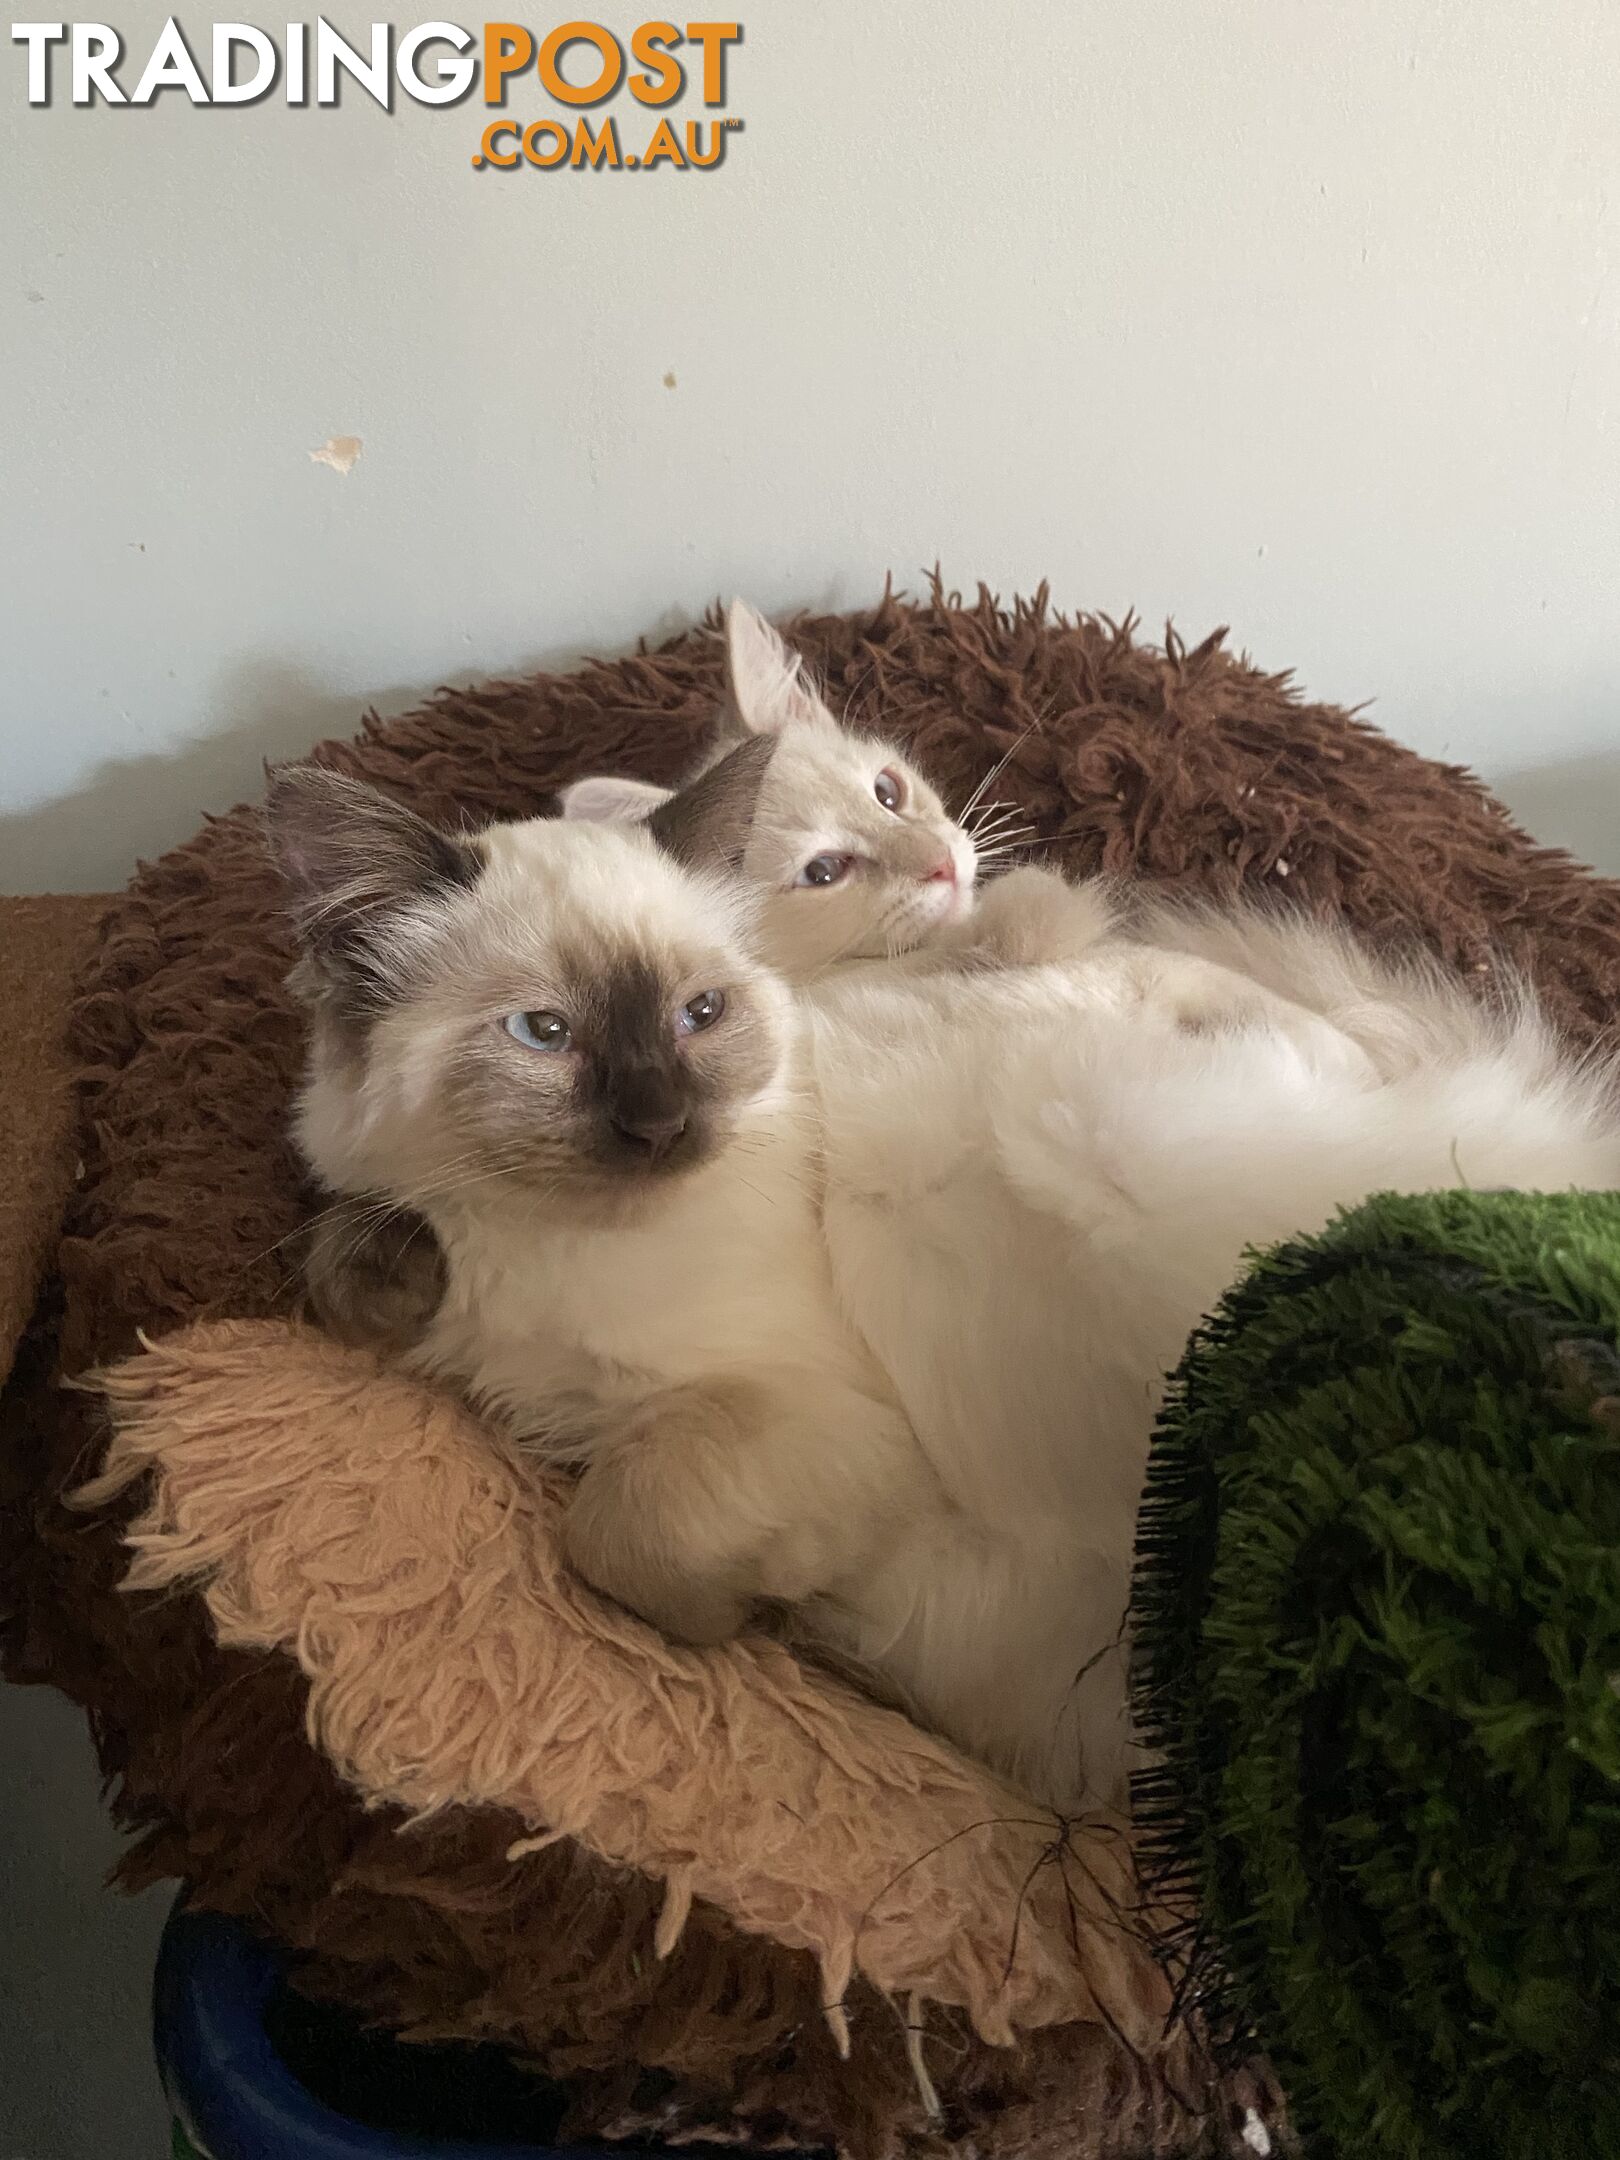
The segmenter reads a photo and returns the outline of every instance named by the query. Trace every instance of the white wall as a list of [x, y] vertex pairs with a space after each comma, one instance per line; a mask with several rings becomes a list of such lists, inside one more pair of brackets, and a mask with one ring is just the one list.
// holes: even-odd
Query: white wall
[[[776, 0], [741, 12], [729, 110], [747, 121], [715, 173], [475, 173], [483, 107], [195, 110], [170, 93], [148, 111], [25, 107], [21, 48], [0, 52], [0, 437], [5, 453], [0, 591], [0, 886], [103, 885], [255, 785], [259, 763], [436, 683], [616, 647], [740, 588], [768, 607], [865, 601], [888, 566], [1025, 588], [1047, 575], [1063, 601], [1234, 630], [1237, 642], [1417, 744], [1503, 775], [1545, 825], [1603, 854], [1620, 796], [1620, 13], [1609, 0], [1019, 0], [998, 11], [962, 0]], [[143, 58], [164, 6], [108, 0], [115, 24]], [[363, 459], [346, 480], [306, 456], [331, 434], [363, 437]], [[622, 32], [652, 10], [604, 0], [593, 12]], [[530, 82], [512, 105], [526, 119], [554, 110]]]

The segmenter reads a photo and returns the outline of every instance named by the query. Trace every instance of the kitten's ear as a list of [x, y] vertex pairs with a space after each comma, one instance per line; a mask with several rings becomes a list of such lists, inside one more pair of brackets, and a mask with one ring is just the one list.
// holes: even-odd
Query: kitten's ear
[[626, 823], [644, 820], [655, 808], [671, 799], [672, 790], [631, 779], [602, 776], [592, 776], [571, 784], [558, 793], [560, 813], [566, 819], [605, 823]]
[[405, 906], [475, 884], [484, 864], [480, 843], [445, 835], [413, 812], [365, 784], [325, 768], [306, 764], [283, 767], [272, 778], [265, 814], [271, 851], [288, 890], [291, 915], [305, 951], [342, 972], [376, 979], [385, 925]]
[[776, 746], [774, 736], [751, 737], [656, 809], [647, 820], [647, 828], [661, 848], [688, 867], [736, 870], [740, 865], [751, 832], [761, 786]]
[[801, 657], [790, 650], [770, 623], [745, 600], [733, 599], [726, 615], [727, 684], [722, 728], [729, 739], [778, 734], [786, 727], [799, 725], [836, 726], [833, 716], [805, 679]]

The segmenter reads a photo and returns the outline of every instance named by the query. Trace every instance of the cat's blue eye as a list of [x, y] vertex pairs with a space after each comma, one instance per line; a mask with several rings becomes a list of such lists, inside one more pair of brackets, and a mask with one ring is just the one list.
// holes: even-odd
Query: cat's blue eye
[[881, 806], [893, 813], [899, 813], [905, 800], [905, 785], [903, 777], [892, 768], [886, 768], [877, 775], [873, 785], [874, 794]]
[[815, 887], [827, 887], [838, 884], [849, 871], [854, 858], [846, 854], [824, 853], [811, 858], [801, 869], [795, 882], [800, 886]]
[[540, 1010], [513, 1012], [502, 1022], [506, 1033], [526, 1048], [545, 1051], [566, 1051], [571, 1045], [571, 1032], [565, 1019], [555, 1012]]
[[682, 1006], [677, 1016], [677, 1028], [684, 1033], [696, 1033], [714, 1027], [726, 1009], [726, 995], [720, 990], [706, 990]]

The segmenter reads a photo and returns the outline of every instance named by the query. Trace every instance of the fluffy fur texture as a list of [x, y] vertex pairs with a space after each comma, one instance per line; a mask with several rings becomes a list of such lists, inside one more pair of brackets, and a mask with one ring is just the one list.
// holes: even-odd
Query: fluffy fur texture
[[[978, 787], [958, 825], [924, 776], [896, 745], [841, 725], [810, 682], [802, 661], [752, 607], [735, 600], [726, 616], [724, 692], [713, 728], [681, 792], [687, 806], [745, 750], [764, 754], [758, 796], [737, 826], [708, 835], [709, 868], [722, 860], [747, 886], [755, 943], [774, 971], [800, 982], [843, 960], [885, 955], [967, 932], [979, 869], [1002, 860], [1024, 827]], [[340, 1339], [406, 1346], [427, 1327], [444, 1289], [433, 1230], [420, 1214], [402, 1214], [398, 1196], [348, 1190], [313, 1222], [305, 1268], [316, 1312]], [[561, 790], [557, 804], [565, 819], [591, 824], [655, 826], [677, 791], [631, 778], [592, 775]], [[324, 917], [343, 917], [354, 880], [363, 899], [375, 867], [347, 860], [327, 865], [329, 896], [322, 901], [301, 888], [310, 843], [302, 837], [281, 854], [294, 888], [294, 916], [306, 945]], [[354, 812], [350, 833], [354, 853], [365, 856], [389, 807], [359, 807], [340, 793], [311, 819], [317, 827], [345, 804]], [[316, 1013], [315, 1064], [329, 1064], [333, 1046]], [[307, 963], [297, 978], [308, 1003], [320, 986]], [[530, 833], [502, 841], [509, 854], [532, 845]], [[473, 852], [463, 843], [450, 861], [466, 865]]]
[[108, 904], [104, 896], [0, 897], [0, 1004], [7, 1016], [5, 1044], [0, 1053], [0, 1093], [7, 1110], [0, 1127], [0, 1381], [3, 1385], [53, 1252], [62, 1207], [75, 1175], [76, 1133], [71, 1068], [63, 1040], [75, 974], [93, 950], [97, 925]]
[[[566, 1531], [571, 1556], [587, 1579], [687, 1642], [732, 1636], [757, 1600], [861, 1602], [880, 1553], [901, 1540], [940, 1536], [933, 1483], [880, 1373], [837, 1312], [816, 1225], [813, 1147], [791, 1007], [779, 984], [751, 958], [738, 892], [694, 867], [738, 826], [736, 793], [751, 807], [765, 761], [749, 744], [640, 827], [546, 820], [489, 829], [467, 848], [471, 875], [444, 876], [444, 843], [394, 844], [405, 816], [314, 770], [283, 776], [271, 794], [271, 834], [294, 883], [313, 1033], [298, 1130], [303, 1154], [330, 1188], [374, 1193], [425, 1217], [442, 1256], [446, 1288], [411, 1362], [458, 1385], [524, 1440], [584, 1470]], [[406, 864], [390, 902], [379, 889]], [[699, 1000], [712, 1022], [688, 1024]]]
[[[1067, 1809], [1086, 1798], [1073, 1730], [1049, 1683], [1054, 1660], [1071, 1675], [1092, 1651], [1094, 1617], [1077, 1630], [1071, 1584], [1097, 1572], [1064, 1523], [1059, 1552], [1075, 1565], [1031, 1569], [994, 1509], [957, 1489], [948, 1499], [862, 1340], [860, 1305], [840, 1307], [821, 1238], [819, 1121], [808, 1088], [795, 1010], [750, 959], [735, 890], [709, 883], [703, 829], [716, 821], [730, 841], [770, 790], [770, 849], [857, 830], [869, 797], [879, 826], [870, 845], [915, 847], [902, 804], [885, 807], [865, 770], [875, 757], [808, 697], [770, 631], [732, 612], [730, 707], [772, 724], [744, 732], [695, 786], [653, 809], [642, 825], [536, 820], [457, 842], [318, 770], [283, 775], [271, 796], [271, 828], [306, 949], [297, 978], [312, 1015], [310, 1075], [298, 1129], [305, 1157], [327, 1186], [419, 1213], [442, 1260], [443, 1291], [411, 1362], [463, 1389], [511, 1431], [582, 1470], [566, 1542], [577, 1568], [598, 1587], [687, 1642], [719, 1641], [763, 1598], [801, 1608], [809, 1630], [934, 1722]], [[865, 857], [857, 935], [869, 950], [924, 936], [929, 968], [966, 911], [956, 905], [921, 916], [896, 909], [930, 866]], [[997, 933], [1022, 955], [1057, 903], [1053, 929], [1091, 928], [1088, 898], [1044, 880], [1005, 888], [984, 932], [950, 946], [953, 966], [985, 965]], [[764, 938], [835, 955], [818, 925], [833, 894], [760, 872], [755, 842], [739, 848]], [[617, 1138], [633, 1094], [679, 1105], [685, 1154], [645, 1160]], [[1235, 1009], [1237, 979], [1196, 958], [1159, 959], [1189, 994]], [[518, 1047], [501, 1016], [538, 1008], [568, 1036], [558, 1053]], [[684, 1043], [674, 1031], [683, 1001], [702, 985], [724, 1001], [719, 1021]], [[1111, 1632], [1128, 1536], [1115, 1526], [1103, 1596]], [[678, 868], [657, 843], [659, 821], [674, 820], [696, 868]], [[1028, 975], [1018, 1001], [1032, 1017], [1046, 1010], [1044, 978]], [[920, 784], [896, 762], [881, 769], [916, 802]], [[953, 1324], [949, 1309], [918, 1311], [923, 1329]], [[768, 770], [750, 732], [778, 741]], [[1117, 1777], [1090, 1796], [1117, 1805]]]
[[[761, 1598], [811, 1609], [818, 1638], [868, 1665], [948, 1732], [956, 1727], [950, 1669], [915, 1653], [916, 1582], [978, 1575], [979, 1535], [946, 1506], [879, 1370], [836, 1305], [818, 1230], [816, 1138], [793, 1009], [752, 960], [739, 893], [773, 962], [812, 978], [845, 955], [906, 948], [966, 922], [976, 866], [973, 844], [897, 751], [841, 730], [768, 624], [739, 604], [728, 618], [728, 691], [719, 754], [680, 795], [587, 782], [564, 799], [569, 818], [498, 827], [459, 842], [315, 769], [280, 776], [268, 812], [305, 953], [296, 978], [312, 1017], [310, 1076], [298, 1116], [301, 1152], [328, 1188], [373, 1199], [316, 1236], [314, 1279], [342, 1334], [369, 1291], [379, 1303], [376, 1339], [397, 1341], [415, 1283], [434, 1301], [409, 1355], [420, 1370], [452, 1380], [523, 1439], [584, 1470], [566, 1535], [585, 1578], [688, 1642], [726, 1639]], [[676, 1134], [654, 1159], [622, 1140], [652, 1104]], [[676, 1023], [696, 994], [720, 1006], [713, 1026], [681, 1038]], [[543, 1023], [560, 1048], [518, 1047], [502, 1015]], [[426, 1227], [399, 1237], [402, 1208]], [[735, 857], [739, 881], [712, 881]]]
[[[1280, 911], [1182, 909], [1025, 869], [991, 886], [971, 925], [941, 920], [900, 967], [815, 969], [805, 977], [825, 1186], [822, 1221], [839, 1301], [893, 1383], [947, 1503], [947, 1533], [883, 1548], [852, 1643], [962, 1742], [1057, 1806], [1121, 1802], [1129, 1763], [1124, 1616], [1141, 1474], [1163, 1377], [1252, 1246], [1311, 1229], [1378, 1189], [1425, 1191], [1474, 1181], [1550, 1191], [1620, 1180], [1620, 1107], [1613, 1070], [1573, 1061], [1523, 985], [1501, 981], [1489, 1012], [1432, 965], [1376, 958], [1342, 930]], [[775, 820], [789, 823], [801, 772], [789, 764], [770, 783]], [[786, 743], [812, 722], [790, 710]]]
[[[826, 1170], [823, 1225], [839, 1299], [875, 1352], [950, 1503], [981, 1531], [984, 1570], [965, 1585], [938, 1576], [916, 1586], [926, 1670], [951, 1672], [952, 1734], [1059, 1806], [1086, 1795], [1118, 1803], [1130, 1762], [1124, 1624], [1137, 1509], [1160, 1388], [1192, 1330], [1237, 1275], [1245, 1249], [1318, 1227], [1376, 1190], [1431, 1191], [1469, 1182], [1545, 1190], [1620, 1184], [1620, 1117], [1612, 1068], [1571, 1058], [1526, 993], [1488, 1011], [1432, 971], [1382, 966], [1343, 937], [1294, 921], [1236, 912], [1221, 919], [1165, 915], [1103, 929], [1094, 895], [1076, 895], [1076, 955], [962, 981], [889, 968], [817, 983], [814, 1064]], [[1031, 892], [1052, 950], [1065, 896]]]
[[[303, 1984], [415, 2034], [495, 2039], [544, 2056], [574, 2084], [577, 2125], [707, 2126], [865, 2155], [946, 2149], [1001, 2160], [1244, 2151], [1242, 2096], [1204, 2070], [1182, 2084], [1197, 2113], [1181, 2114], [1162, 2078], [1098, 2025], [1055, 2026], [1001, 2051], [964, 2035], [928, 2055], [947, 2113], [942, 2136], [926, 2125], [893, 2009], [862, 1981], [849, 1994], [852, 2056], [840, 2062], [819, 2013], [820, 1977], [806, 1953], [739, 1930], [701, 1896], [670, 1960], [649, 1956], [664, 1889], [567, 1839], [509, 1858], [528, 1826], [508, 1809], [449, 1805], [402, 1837], [397, 1814], [344, 1784], [306, 1732], [303, 1671], [281, 1651], [221, 1646], [199, 1588], [124, 1593], [126, 1509], [63, 1510], [107, 1445], [101, 1405], [53, 1381], [134, 1348], [134, 1329], [172, 1330], [204, 1313], [273, 1315], [300, 1297], [293, 1239], [305, 1202], [287, 1135], [303, 1050], [303, 1017], [284, 989], [291, 940], [256, 810], [242, 807], [143, 871], [113, 911], [81, 984], [72, 1019], [83, 1165], [60, 1252], [60, 1294], [26, 1351], [0, 1413], [0, 1562], [7, 1671], [63, 1687], [89, 1707], [118, 1818], [133, 1836], [120, 1878], [131, 1886], [182, 1877], [197, 1904], [250, 1917], [293, 1949]], [[994, 793], [1012, 798], [1070, 872], [1127, 874], [1216, 900], [1280, 890], [1376, 939], [1412, 938], [1483, 986], [1503, 958], [1532, 975], [1544, 1005], [1577, 1043], [1595, 1043], [1620, 1000], [1620, 890], [1528, 841], [1472, 779], [1428, 762], [1209, 643], [1158, 651], [1099, 618], [1058, 619], [1040, 597], [1004, 608], [940, 594], [797, 623], [793, 633], [839, 706], [881, 699], [886, 731], [963, 801], [979, 776], [1012, 753]], [[446, 693], [425, 710], [319, 753], [439, 822], [530, 816], [580, 774], [614, 768], [665, 784], [691, 764], [722, 692], [721, 642], [702, 632], [575, 673]], [[709, 1795], [700, 1844], [770, 1772], [754, 1764]]]
[[[302, 1126], [306, 1151], [328, 1183], [370, 1186], [425, 1212], [447, 1253], [448, 1292], [413, 1356], [585, 1469], [567, 1537], [586, 1578], [688, 1641], [723, 1640], [762, 1596], [807, 1608], [813, 1630], [878, 1674], [923, 1716], [1058, 1808], [1122, 1804], [1129, 1758], [1122, 1637], [1137, 1501], [1161, 1379], [1250, 1246], [1305, 1228], [1380, 1187], [1454, 1184], [1465, 1143], [1495, 1183], [1593, 1184], [1620, 1170], [1613, 1111], [1600, 1080], [1569, 1067], [1530, 1002], [1493, 1021], [1440, 979], [1392, 969], [1306, 921], [1118, 914], [1105, 892], [1026, 870], [1001, 881], [970, 925], [965, 905], [900, 916], [888, 898], [932, 882], [871, 856], [858, 941], [867, 952], [905, 941], [909, 960], [861, 967], [824, 942], [800, 983], [813, 1043], [810, 1089], [783, 1007], [747, 1072], [757, 1086], [713, 1166], [672, 1193], [634, 1184], [616, 1210], [567, 1206], [573, 1123], [552, 1144], [543, 1112], [503, 1127], [499, 1162], [477, 1151], [479, 1105], [439, 1074], [501, 1007], [479, 954], [501, 923], [508, 998], [552, 1004], [556, 941], [591, 955], [580, 985], [640, 967], [673, 1014], [696, 963], [651, 964], [650, 948], [695, 944], [732, 1007], [713, 1034], [724, 1045], [764, 999], [740, 948], [702, 939], [700, 907], [610, 803], [575, 795], [573, 812], [609, 813], [599, 830], [495, 829], [480, 842], [491, 868], [468, 886], [431, 867], [440, 929], [431, 959], [351, 1064], [318, 1040]], [[839, 730], [765, 624], [732, 610], [730, 709], [768, 714], [780, 747], [747, 805], [771, 827], [735, 849], [772, 958], [799, 970], [828, 892], [797, 893], [780, 851], [856, 829], [865, 804], [900, 828], [902, 773], [884, 768], [888, 806], [876, 802], [865, 764], [882, 755]], [[368, 881], [339, 862], [324, 927]], [[527, 1061], [573, 1094], [568, 1057]], [[698, 793], [723, 802], [731, 754]], [[692, 820], [681, 794], [651, 813]], [[441, 1040], [448, 1000], [463, 1032]]]
[[[708, 1655], [678, 1648], [591, 1597], [560, 1557], [569, 1480], [534, 1468], [445, 1396], [305, 1328], [226, 1322], [192, 1331], [132, 1360], [108, 1379], [118, 1436], [82, 1505], [100, 1507], [151, 1473], [149, 1497], [129, 1531], [133, 1587], [162, 1593], [200, 1582], [222, 1642], [296, 1657], [310, 1684], [310, 1722], [324, 1749], [363, 1792], [417, 1820], [458, 1801], [510, 1809], [535, 1834], [576, 1838], [603, 1859], [666, 1886], [655, 1955], [672, 1955], [697, 1897], [751, 1931], [767, 1929], [816, 1960], [835, 2037], [853, 1978], [963, 2014], [986, 2041], [1007, 2046], [1016, 2031], [1107, 2014], [1147, 2057], [1159, 2055], [1166, 1992], [1142, 1941], [1108, 1924], [1133, 1894], [1126, 1852], [1107, 1824], [1075, 1828], [1066, 1864], [1042, 1857], [1053, 1833], [1014, 1792], [895, 1715], [802, 1668], [777, 1644], [755, 1635]], [[742, 1803], [715, 1818], [712, 1794], [731, 1785]], [[1071, 1927], [1065, 1875], [1083, 1926]]]

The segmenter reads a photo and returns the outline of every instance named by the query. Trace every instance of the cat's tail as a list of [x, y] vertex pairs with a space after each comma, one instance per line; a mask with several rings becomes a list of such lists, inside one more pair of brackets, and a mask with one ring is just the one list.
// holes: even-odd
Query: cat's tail
[[[1620, 1187], [1620, 1090], [1613, 1062], [1566, 1052], [1531, 997], [1494, 1010], [1437, 994], [1401, 1040], [1424, 1045], [1380, 1081], [1325, 1067], [1272, 1027], [1194, 1039], [1122, 1024], [1049, 1033], [998, 1107], [996, 1127], [1004, 1164], [1026, 1197], [1069, 1222], [1098, 1253], [1138, 1251], [1204, 1309], [1234, 1275], [1245, 1248], [1320, 1229], [1340, 1210], [1381, 1191], [1507, 1188], [1547, 1191]], [[1391, 1011], [1383, 1043], [1393, 1042], [1399, 1014]]]
[[1136, 896], [1129, 933], [1143, 943], [1190, 955], [1226, 968], [1330, 1022], [1366, 1053], [1381, 1078], [1394, 1079], [1436, 1064], [1457, 1067], [1471, 1060], [1506, 1059], [1520, 1075], [1550, 1076], [1570, 1058], [1522, 977], [1503, 964], [1477, 962], [1470, 982], [1418, 949], [1376, 954], [1339, 926], [1281, 906], [1202, 907], [1195, 903]]

